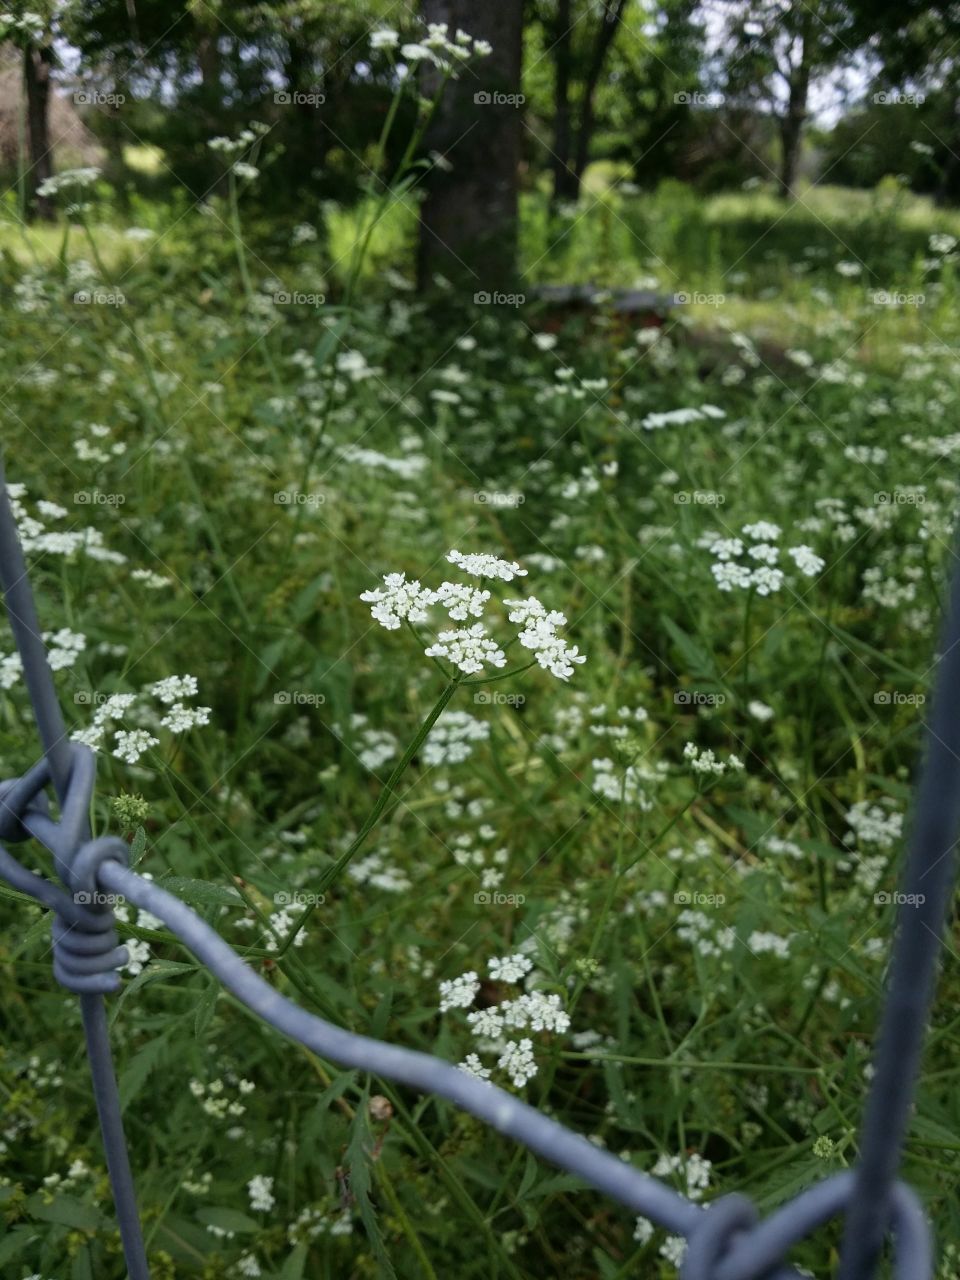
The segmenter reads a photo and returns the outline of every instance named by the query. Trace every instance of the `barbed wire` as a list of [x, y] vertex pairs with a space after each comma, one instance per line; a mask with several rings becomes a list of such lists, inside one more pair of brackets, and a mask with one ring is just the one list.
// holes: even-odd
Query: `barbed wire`
[[[44, 756], [21, 777], [0, 783], [0, 878], [53, 912], [53, 974], [60, 984], [78, 996], [108, 1171], [130, 1280], [150, 1280], [108, 1035], [104, 998], [118, 989], [127, 950], [118, 944], [112, 904], [119, 897], [156, 916], [245, 1007], [281, 1033], [341, 1067], [358, 1069], [446, 1099], [628, 1208], [687, 1240], [680, 1280], [793, 1280], [803, 1274], [786, 1261], [789, 1250], [836, 1216], [845, 1217], [839, 1280], [874, 1280], [886, 1235], [893, 1235], [896, 1280], [932, 1280], [934, 1264], [930, 1227], [915, 1192], [896, 1178], [919, 1071], [925, 1027], [932, 1003], [941, 938], [954, 883], [954, 852], [960, 817], [960, 574], [954, 573], [910, 841], [887, 991], [856, 1168], [816, 1183], [763, 1220], [749, 1197], [728, 1193], [704, 1208], [499, 1088], [435, 1056], [347, 1031], [301, 1008], [269, 985], [189, 905], [129, 868], [129, 847], [118, 837], [91, 838], [88, 816], [97, 766], [91, 748], [70, 741], [52, 677], [0, 459], [0, 581]], [[61, 886], [27, 869], [3, 847], [33, 838], [50, 851]], [[50, 817], [49, 788], [59, 803], [59, 820]]]

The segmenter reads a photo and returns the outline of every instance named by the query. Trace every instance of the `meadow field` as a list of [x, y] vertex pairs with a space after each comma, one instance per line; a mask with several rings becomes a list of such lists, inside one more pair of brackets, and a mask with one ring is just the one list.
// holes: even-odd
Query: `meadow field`
[[[787, 210], [766, 188], [705, 198], [671, 182], [644, 194], [598, 167], [575, 206], [552, 210], [537, 189], [523, 197], [521, 297], [477, 301], [451, 286], [424, 302], [406, 270], [416, 214], [402, 196], [285, 220], [246, 214], [242, 180], [193, 209], [139, 199], [121, 220], [102, 181], [89, 180], [78, 211], [52, 227], [24, 229], [11, 214], [0, 231], [3, 453], [59, 689], [74, 736], [98, 749], [94, 830], [128, 838], [137, 867], [190, 902], [279, 989], [336, 1023], [462, 1063], [699, 1200], [742, 1189], [765, 1211], [852, 1162], [895, 916], [894, 894], [957, 514], [959, 217], [890, 183], [872, 191], [808, 187]], [[564, 1277], [579, 1280], [672, 1277], [683, 1247], [442, 1102], [320, 1060], [249, 1017], [154, 917], [118, 906], [131, 959], [109, 1017], [155, 1280]], [[125, 1273], [82, 1055], [77, 1003], [51, 981], [48, 918], [32, 901], [0, 884], [0, 969], [6, 1024], [0, 1056], [0, 1272], [17, 1280], [121, 1280]], [[943, 1280], [958, 1275], [960, 1128], [956, 951], [948, 945], [904, 1172], [923, 1198], [942, 1242]], [[10, 633], [0, 644], [1, 777], [20, 776], [40, 753]], [[794, 1252], [811, 1277], [832, 1274], [840, 1226], [829, 1226]], [[537, 301], [536, 285], [589, 282], [611, 292], [581, 309]], [[640, 288], [664, 299], [646, 316], [618, 312], [616, 291]]]

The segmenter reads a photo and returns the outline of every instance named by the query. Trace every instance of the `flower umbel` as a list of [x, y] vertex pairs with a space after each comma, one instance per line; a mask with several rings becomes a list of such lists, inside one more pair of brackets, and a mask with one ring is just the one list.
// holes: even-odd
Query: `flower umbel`
[[[387, 630], [398, 630], [402, 622], [421, 624], [429, 622], [431, 609], [439, 605], [453, 621], [468, 622], [472, 619], [484, 619], [489, 605], [498, 603], [506, 610], [507, 620], [520, 628], [509, 640], [500, 642], [484, 620], [462, 628], [441, 630], [424, 651], [426, 656], [447, 661], [465, 675], [479, 675], [489, 667], [502, 668], [507, 665], [506, 647], [515, 642], [530, 652], [538, 665], [560, 680], [567, 681], [587, 658], [574, 646], [570, 646], [559, 630], [568, 623], [564, 613], [547, 608], [536, 596], [496, 601], [491, 590], [444, 580], [436, 590], [423, 586], [418, 579], [408, 580], [404, 572], [385, 574], [382, 586], [362, 593], [360, 599], [371, 605], [372, 617]], [[489, 583], [508, 582], [527, 573], [517, 562], [504, 560], [486, 553], [463, 553], [453, 548], [445, 558], [466, 575]]]

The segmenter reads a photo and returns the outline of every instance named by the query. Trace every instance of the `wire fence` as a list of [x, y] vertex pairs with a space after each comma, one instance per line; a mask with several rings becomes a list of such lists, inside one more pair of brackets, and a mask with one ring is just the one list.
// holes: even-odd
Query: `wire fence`
[[[121, 985], [117, 970], [128, 958], [116, 935], [111, 904], [119, 897], [157, 916], [250, 1012], [325, 1059], [443, 1097], [630, 1209], [687, 1240], [680, 1280], [787, 1280], [802, 1274], [786, 1260], [791, 1248], [838, 1215], [844, 1218], [839, 1280], [874, 1280], [888, 1236], [893, 1238], [895, 1280], [931, 1280], [934, 1267], [932, 1235], [917, 1194], [897, 1179], [933, 996], [942, 935], [953, 888], [955, 847], [960, 818], [960, 572], [954, 575], [914, 811], [888, 985], [862, 1126], [857, 1167], [814, 1184], [762, 1221], [751, 1199], [733, 1192], [703, 1208], [509, 1094], [436, 1057], [346, 1031], [300, 1008], [271, 987], [187, 904], [129, 868], [129, 847], [120, 837], [91, 838], [88, 814], [95, 781], [95, 756], [88, 747], [70, 741], [57, 696], [0, 461], [0, 581], [42, 748], [41, 760], [19, 778], [0, 783], [0, 878], [52, 911], [53, 969], [56, 980], [79, 998], [93, 1088], [129, 1280], [150, 1280], [108, 1035], [104, 998]], [[23, 867], [4, 846], [33, 838], [50, 851], [60, 885]], [[51, 788], [59, 806], [59, 819], [51, 817], [48, 794]]]

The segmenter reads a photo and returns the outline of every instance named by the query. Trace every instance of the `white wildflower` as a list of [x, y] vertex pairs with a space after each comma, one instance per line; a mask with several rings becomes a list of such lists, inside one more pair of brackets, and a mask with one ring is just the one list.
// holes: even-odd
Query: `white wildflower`
[[518, 1042], [512, 1041], [507, 1042], [499, 1059], [497, 1065], [509, 1074], [515, 1087], [522, 1088], [537, 1072], [537, 1067], [533, 1057], [532, 1040], [525, 1038]]
[[515, 562], [503, 560], [488, 554], [479, 553], [465, 554], [453, 549], [447, 555], [447, 560], [459, 567], [463, 573], [482, 578], [493, 578], [511, 582], [515, 576], [525, 576], [527, 572]]
[[259, 1175], [255, 1175], [247, 1184], [251, 1208], [258, 1212], [268, 1212], [272, 1210], [276, 1202], [273, 1192], [274, 1177]]
[[434, 644], [425, 649], [426, 656], [449, 659], [459, 670], [467, 674], [482, 673], [485, 663], [498, 668], [506, 666], [506, 655], [496, 642], [490, 638], [483, 623], [476, 623], [471, 628], [441, 632]]
[[427, 609], [435, 600], [434, 593], [422, 587], [418, 580], [407, 582], [403, 572], [384, 575], [384, 587], [365, 592], [360, 595], [360, 600], [372, 604], [371, 615], [387, 630], [397, 630], [404, 619], [414, 622], [423, 622], [427, 620]]
[[480, 984], [476, 972], [470, 971], [455, 979], [443, 981], [439, 984], [441, 998], [439, 1007], [441, 1013], [453, 1008], [466, 1008], [470, 1006], [480, 988]]
[[114, 757], [124, 761], [129, 764], [136, 764], [144, 753], [153, 746], [159, 745], [159, 740], [143, 729], [119, 730], [116, 735], [116, 744], [113, 753]]

